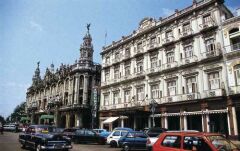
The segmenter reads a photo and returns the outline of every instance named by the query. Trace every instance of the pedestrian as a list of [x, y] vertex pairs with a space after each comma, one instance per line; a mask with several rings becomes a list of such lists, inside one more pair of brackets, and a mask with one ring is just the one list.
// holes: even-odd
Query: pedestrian
[[3, 133], [3, 125], [1, 121], [0, 123], [0, 129], [2, 135]]

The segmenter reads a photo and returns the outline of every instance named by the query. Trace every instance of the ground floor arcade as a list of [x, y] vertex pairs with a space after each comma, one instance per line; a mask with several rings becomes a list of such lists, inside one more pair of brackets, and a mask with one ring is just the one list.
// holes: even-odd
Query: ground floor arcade
[[217, 98], [219, 99], [191, 101], [179, 103], [165, 104], [157, 105], [156, 112], [152, 115], [148, 108], [149, 107], [144, 107], [136, 109], [129, 109], [109, 111], [102, 111], [100, 114], [100, 127], [105, 128], [111, 130], [115, 127], [128, 127], [132, 128], [136, 130], [142, 130], [147, 127], [151, 127], [155, 126], [169, 129], [170, 130], [196, 130], [204, 132], [214, 132], [221, 133], [236, 139], [240, 130], [240, 104], [238, 107], [238, 101], [235, 99], [231, 100], [231, 103], [224, 98]]

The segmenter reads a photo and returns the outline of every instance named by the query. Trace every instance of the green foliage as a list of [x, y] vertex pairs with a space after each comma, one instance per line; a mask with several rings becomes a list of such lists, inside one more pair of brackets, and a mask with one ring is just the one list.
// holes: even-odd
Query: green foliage
[[0, 121], [3, 125], [5, 122], [5, 121], [4, 117], [0, 115]]
[[8, 117], [7, 117], [6, 121], [9, 122], [19, 122], [21, 118], [25, 113], [25, 108], [26, 102], [22, 102], [21, 104], [16, 106], [12, 114]]

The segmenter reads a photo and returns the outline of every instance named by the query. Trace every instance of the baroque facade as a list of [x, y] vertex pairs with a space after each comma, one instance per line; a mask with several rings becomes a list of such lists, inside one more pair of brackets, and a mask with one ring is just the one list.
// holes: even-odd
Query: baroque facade
[[[165, 18], [154, 19], [150, 18], [144, 18], [140, 23], [138, 29], [133, 31], [130, 35], [124, 36], [117, 42], [113, 41], [111, 45], [104, 47], [101, 53], [102, 57], [101, 88], [100, 115], [100, 126], [111, 129], [117, 126], [124, 126], [131, 127], [135, 129], [142, 129], [146, 127], [157, 126], [173, 130], [197, 130], [207, 132], [221, 132], [236, 138], [239, 128], [237, 118], [240, 114], [240, 109], [236, 102], [239, 102], [239, 87], [235, 85], [238, 80], [233, 78], [234, 74], [239, 78], [239, 56], [237, 52], [232, 55], [234, 59], [224, 56], [232, 49], [225, 47], [225, 40], [227, 45], [239, 43], [239, 38], [233, 39], [229, 43], [228, 26], [232, 27], [231, 22], [233, 15], [225, 5], [222, 0], [204, 0], [196, 1], [194, 0], [192, 5], [180, 10], [175, 10], [175, 13]], [[223, 24], [225, 29], [227, 34], [223, 37]], [[233, 77], [228, 76], [229, 71]], [[239, 28], [235, 29], [239, 34]], [[230, 86], [228, 82], [233, 82]], [[235, 27], [239, 27], [238, 23]], [[239, 50], [238, 46], [235, 50]], [[228, 62], [226, 65], [226, 58]]]
[[88, 30], [86, 34], [83, 39], [83, 42], [80, 47], [80, 58], [72, 65], [66, 65], [62, 64], [58, 69], [54, 70], [54, 65], [52, 64], [49, 70], [47, 67], [43, 80], [40, 75], [39, 62], [34, 75], [32, 79], [32, 85], [28, 88], [26, 96], [27, 107], [26, 110], [28, 114], [31, 119], [31, 123], [40, 124], [53, 123], [59, 127], [83, 127], [87, 128], [91, 127], [95, 127], [97, 123], [97, 107], [99, 103], [99, 96], [100, 76], [101, 66], [93, 62], [93, 51], [92, 39], [89, 30], [90, 24], [87, 25]]

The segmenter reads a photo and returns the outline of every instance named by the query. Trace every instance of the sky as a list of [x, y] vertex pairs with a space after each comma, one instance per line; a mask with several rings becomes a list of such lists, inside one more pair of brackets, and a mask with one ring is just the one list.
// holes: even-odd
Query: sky
[[[171, 15], [175, 9], [181, 9], [191, 5], [193, 0], [0, 0], [0, 115], [7, 117], [12, 113], [15, 107], [26, 100], [26, 93], [27, 89], [32, 83], [32, 77], [36, 68], [38, 60], [39, 61], [42, 78], [47, 68], [53, 63], [56, 69], [61, 63], [68, 64], [73, 64], [80, 56], [79, 50], [82, 39], [86, 32], [86, 24], [91, 22], [90, 32], [93, 38], [94, 52], [94, 62], [101, 63], [101, 58], [100, 53], [106, 41], [107, 46], [113, 41], [117, 41], [123, 36], [129, 35], [132, 31], [137, 29], [140, 21], [145, 17], [151, 17], [157, 19], [160, 17], [165, 17]], [[240, 0], [225, 0], [225, 4], [232, 10], [240, 7]], [[107, 38], [104, 37], [107, 32]]]

